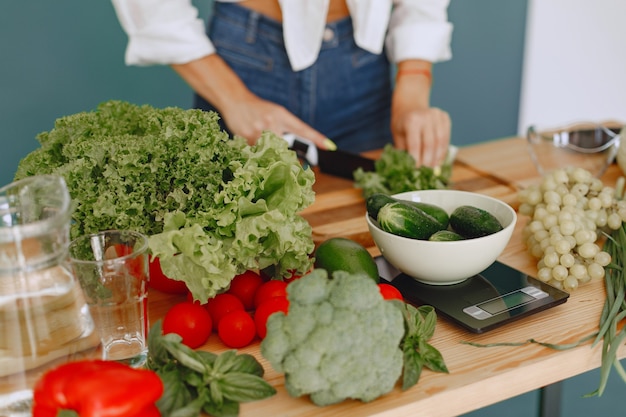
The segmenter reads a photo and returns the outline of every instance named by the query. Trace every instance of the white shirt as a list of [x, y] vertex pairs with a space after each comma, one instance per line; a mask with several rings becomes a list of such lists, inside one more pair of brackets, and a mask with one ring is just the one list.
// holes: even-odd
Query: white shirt
[[[372, 53], [380, 54], [386, 44], [389, 58], [393, 63], [409, 59], [421, 59], [433, 62], [440, 62], [451, 58], [450, 44], [453, 25], [446, 19], [449, 0], [346, 0], [353, 22], [355, 43], [360, 47]], [[124, 61], [129, 65], [181, 64], [215, 53], [215, 48], [205, 33], [205, 26], [191, 0], [111, 0], [121, 25], [129, 38]], [[284, 39], [288, 56], [293, 70], [297, 71], [307, 68], [315, 62], [321, 47], [330, 0], [278, 0], [282, 10]], [[236, 2], [240, 0], [215, 0], [219, 1]]]

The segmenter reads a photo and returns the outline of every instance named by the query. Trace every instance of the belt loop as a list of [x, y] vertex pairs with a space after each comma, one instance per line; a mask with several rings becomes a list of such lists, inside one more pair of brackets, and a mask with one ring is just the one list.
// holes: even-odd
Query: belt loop
[[246, 34], [246, 43], [254, 43], [256, 39], [256, 35], [258, 27], [258, 23], [260, 19], [260, 14], [254, 11], [251, 11], [248, 18]]

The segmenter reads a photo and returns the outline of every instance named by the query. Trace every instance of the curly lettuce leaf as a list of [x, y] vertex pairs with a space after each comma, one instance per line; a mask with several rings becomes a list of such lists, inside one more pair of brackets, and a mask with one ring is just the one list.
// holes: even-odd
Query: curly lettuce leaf
[[303, 273], [310, 268], [309, 254], [314, 250], [310, 227], [298, 213], [313, 202], [313, 172], [302, 168], [294, 152], [289, 150], [285, 141], [270, 133], [264, 133], [255, 146], [249, 146], [242, 137], [231, 139], [219, 127], [216, 113], [174, 108], [157, 109], [150, 106], [137, 106], [123, 101], [110, 101], [101, 104], [96, 111], [79, 113], [58, 119], [53, 129], [37, 136], [42, 146], [25, 157], [19, 164], [16, 179], [38, 174], [58, 174], [65, 178], [75, 205], [71, 231], [72, 237], [112, 228], [134, 230], [148, 235], [152, 254], [160, 258], [161, 267], [170, 278], [185, 281], [196, 298], [204, 300], [227, 288], [233, 276], [247, 269], [262, 269], [272, 264], [277, 275], [287, 276], [289, 269]]

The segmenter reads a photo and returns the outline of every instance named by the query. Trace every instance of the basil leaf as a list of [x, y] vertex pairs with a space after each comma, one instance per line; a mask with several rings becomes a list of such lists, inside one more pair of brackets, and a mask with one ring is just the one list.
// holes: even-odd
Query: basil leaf
[[402, 379], [402, 389], [406, 390], [417, 384], [422, 372], [423, 367], [423, 363], [419, 355], [412, 346], [405, 346], [404, 353], [404, 361]]
[[187, 346], [181, 343], [168, 340], [164, 337], [162, 340], [163, 345], [172, 356], [182, 365], [202, 374], [208, 373], [210, 369], [208, 364], [204, 362], [202, 358], [198, 353]]
[[227, 399], [238, 402], [247, 402], [267, 398], [275, 394], [276, 390], [267, 382], [258, 376], [239, 372], [233, 372], [224, 375], [218, 382], [222, 395]]
[[436, 324], [436, 314], [432, 306], [421, 306], [417, 309], [420, 319], [421, 323], [420, 328], [420, 334], [425, 340], [429, 340], [433, 336]]
[[[164, 385], [164, 392], [160, 399], [156, 403], [163, 416], [169, 416], [174, 412], [184, 407], [191, 402], [192, 398], [186, 386], [179, 373], [175, 371], [171, 371], [166, 373], [158, 372], [158, 374]], [[196, 416], [198, 410], [196, 410]]]
[[449, 372], [442, 356], [440, 352], [430, 344], [426, 343], [421, 348], [421, 352], [420, 352], [424, 362], [424, 365], [430, 369], [437, 372], [447, 373]]
[[261, 377], [264, 375], [264, 368], [253, 355], [247, 354], [240, 354], [236, 356], [236, 361], [231, 370], [233, 372], [241, 372], [250, 374], [255, 375]]
[[213, 370], [215, 374], [222, 374], [230, 371], [236, 364], [236, 355], [237, 357], [236, 351], [230, 350], [222, 353], [217, 357], [213, 366]]
[[216, 360], [218, 356], [217, 354], [210, 352], [201, 350], [197, 350], [196, 352], [199, 357], [210, 367], [213, 368]]
[[215, 417], [238, 417], [240, 408], [239, 403], [230, 400], [226, 400], [219, 405], [211, 402], [206, 403], [203, 409], [205, 413]]

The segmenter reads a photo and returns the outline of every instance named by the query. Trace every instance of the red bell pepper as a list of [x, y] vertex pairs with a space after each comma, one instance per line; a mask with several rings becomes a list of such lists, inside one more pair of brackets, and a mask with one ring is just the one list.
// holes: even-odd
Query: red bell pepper
[[56, 417], [60, 410], [73, 410], [81, 417], [157, 417], [161, 414], [155, 404], [163, 392], [163, 384], [159, 376], [153, 371], [132, 368], [126, 365], [111, 361], [93, 360], [84, 360], [64, 364], [47, 372], [36, 384], [34, 390], [33, 417]]

